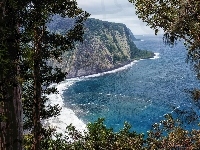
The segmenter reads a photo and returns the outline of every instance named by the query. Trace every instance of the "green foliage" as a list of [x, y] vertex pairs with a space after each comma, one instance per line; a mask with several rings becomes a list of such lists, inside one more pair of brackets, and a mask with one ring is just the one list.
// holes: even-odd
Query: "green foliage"
[[200, 57], [199, 53], [200, 45], [200, 2], [196, 0], [129, 0], [129, 2], [133, 3], [136, 9], [136, 13], [141, 20], [147, 23], [148, 26], [155, 30], [156, 35], [160, 28], [164, 31], [164, 42], [170, 45], [174, 45], [175, 44], [177, 39], [183, 39], [187, 48], [188, 48], [188, 60], [193, 64], [194, 68], [197, 73], [197, 76], [200, 80], [200, 71], [199, 67], [200, 65], [199, 61]]
[[[4, 149], [6, 144], [9, 150], [9, 146], [13, 147], [20, 150], [20, 146], [15, 147], [14, 143], [21, 143], [21, 137], [19, 137], [22, 133], [21, 125], [22, 123], [21, 116], [16, 116], [22, 112], [22, 108], [20, 107], [21, 101], [21, 96], [20, 85], [23, 84], [23, 98], [24, 129], [28, 129], [34, 135], [30, 136], [33, 137], [31, 142], [34, 146], [40, 144], [41, 137], [45, 139], [46, 130], [41, 128], [41, 120], [46, 119], [52, 116], [58, 116], [60, 108], [51, 105], [45, 106], [45, 104], [49, 99], [44, 95], [57, 92], [55, 88], [48, 88], [51, 83], [58, 83], [66, 77], [66, 73], [61, 72], [61, 69], [57, 67], [53, 68], [47, 62], [51, 59], [58, 59], [63, 52], [74, 48], [74, 43], [78, 41], [82, 41], [83, 29], [83, 23], [89, 15], [77, 6], [77, 2], [73, 0], [65, 1], [27, 1], [2, 1], [0, 7], [0, 27], [1, 38], [0, 49], [0, 96], [1, 107], [0, 116], [1, 125], [0, 144], [0, 149]], [[59, 14], [63, 17], [75, 18], [74, 26], [63, 35], [51, 32], [48, 31], [46, 25], [54, 14]], [[32, 148], [30, 149], [40, 149], [39, 145], [38, 147]]]
[[[63, 61], [62, 66], [64, 70], [69, 72], [68, 77], [72, 77], [86, 75], [100, 72], [112, 69], [123, 65], [136, 59], [145, 58], [149, 58], [154, 56], [154, 54], [150, 52], [147, 53], [137, 48], [133, 41], [133, 35], [129, 29], [123, 24], [119, 23], [114, 23], [91, 18], [90, 18], [84, 23], [85, 27], [85, 32], [83, 38], [83, 43], [76, 43], [76, 48], [73, 54], [72, 52], [70, 56], [68, 51], [63, 54]], [[63, 32], [69, 29], [65, 25], [70, 26], [73, 22], [73, 20], [63, 19], [59, 16], [55, 16], [55, 21], [50, 22], [49, 26], [49, 30]], [[56, 61], [52, 64], [56, 65]], [[59, 23], [59, 28], [57, 27]]]
[[[82, 36], [84, 32], [83, 23], [87, 18], [89, 14], [85, 12], [77, 6], [76, 1], [51, 1], [47, 0], [42, 2], [36, 1], [31, 1], [28, 8], [24, 10], [24, 14], [21, 15], [27, 19], [23, 21], [21, 25], [23, 29], [21, 31], [22, 39], [21, 52], [22, 50], [21, 57], [23, 58], [22, 63], [22, 73], [24, 81], [23, 86], [24, 128], [25, 130], [29, 130], [33, 135], [33, 149], [40, 149], [41, 141], [45, 142], [46, 138], [47, 130], [42, 127], [42, 120], [53, 116], [57, 116], [60, 111], [59, 105], [51, 106], [50, 104], [46, 105], [48, 98], [45, 94], [57, 93], [57, 90], [53, 87], [48, 87], [53, 83], [58, 83], [62, 81], [66, 78], [66, 72], [62, 72], [61, 68], [57, 66], [52, 67], [48, 62], [52, 60], [60, 59], [63, 52], [73, 49], [75, 46], [75, 42], [79, 42], [82, 41]], [[74, 24], [71, 29], [67, 30], [64, 35], [59, 33], [52, 32], [47, 29], [47, 25], [55, 14], [59, 14], [63, 17], [73, 18], [75, 19]]]
[[[44, 135], [43, 135], [44, 137], [42, 138], [40, 150], [56, 150], [54, 149], [63, 150], [67, 150], [68, 148], [68, 146], [69, 142], [67, 138], [69, 137], [65, 136], [64, 136], [61, 134], [56, 133], [54, 129], [49, 128], [47, 129], [46, 130]], [[34, 142], [33, 138], [33, 134], [28, 133], [30, 134], [25, 134], [23, 138], [23, 146], [24, 150], [32, 150], [32, 143]]]
[[1, 127], [0, 134], [0, 149], [6, 149], [13, 150], [14, 148], [20, 150], [22, 149], [22, 120], [21, 115], [22, 117], [21, 95], [21, 90], [20, 85], [21, 87], [20, 68], [20, 37], [21, 35], [19, 30], [19, 26], [22, 21], [20, 14], [26, 6], [27, 2], [26, 0], [22, 1], [1, 1], [0, 8], [0, 35], [1, 33], [0, 42], [0, 100], [0, 129]]
[[164, 117], [167, 118], [159, 123], [160, 124], [157, 123], [153, 125], [153, 130], [152, 130], [148, 132], [148, 136], [146, 140], [147, 147], [150, 147], [154, 149], [195, 149], [195, 150], [199, 149], [199, 144], [200, 144], [199, 140], [200, 130], [195, 130], [189, 131], [183, 128], [181, 123], [180, 120], [174, 120], [172, 116], [169, 114], [168, 114]]
[[136, 9], [136, 13], [140, 19], [141, 19], [148, 24], [151, 28], [155, 30], [155, 33], [157, 33], [159, 28], [162, 28], [166, 34], [167, 38], [168, 41], [172, 43], [178, 38], [183, 38], [190, 45], [189, 49], [193, 50], [199, 48], [199, 32], [200, 28], [199, 23], [200, 20], [199, 15], [200, 5], [199, 1], [193, 0], [189, 1], [181, 0], [172, 0], [168, 1], [162, 0], [163, 1], [157, 0], [130, 0], [128, 1], [134, 4]]
[[[181, 124], [180, 120], [174, 119], [170, 114], [166, 115], [164, 120], [160, 121], [160, 123], [156, 123], [152, 125], [152, 129], [145, 134], [138, 134], [135, 132], [130, 131], [131, 125], [127, 123], [124, 124], [124, 128], [118, 132], [114, 132], [111, 128], [107, 128], [104, 124], [104, 119], [101, 118], [94, 122], [87, 125], [87, 130], [83, 133], [76, 130], [74, 126], [70, 125], [66, 128], [67, 135], [58, 134], [53, 131], [54, 138], [50, 137], [46, 139], [46, 147], [41, 149], [51, 150], [55, 149], [64, 150], [120, 150], [149, 150], [160, 149], [164, 150], [181, 149], [191, 149], [198, 150], [200, 146], [200, 130], [195, 130], [189, 131], [184, 129]], [[31, 135], [25, 137], [25, 147], [29, 147], [27, 146], [30, 145], [31, 141], [30, 139]]]
[[117, 132], [114, 132], [112, 128], [107, 128], [104, 124], [104, 119], [101, 118], [96, 121], [93, 123], [89, 123], [87, 126], [87, 130], [89, 130], [82, 135], [81, 136], [80, 132], [76, 131], [74, 127], [69, 128], [67, 129], [71, 131], [76, 134], [74, 135], [79, 135], [78, 138], [71, 138], [75, 141], [67, 143], [67, 148], [70, 150], [105, 150], [103, 149], [110, 150], [117, 150], [124, 149], [122, 150], [128, 149], [126, 150], [133, 149], [143, 149], [142, 146], [144, 141], [143, 140], [143, 135], [141, 134], [136, 134], [135, 132], [131, 132], [130, 130], [131, 126], [129, 124], [125, 123], [124, 127], [121, 131]]
[[[151, 52], [145, 51], [138, 49], [134, 43], [132, 38], [134, 37], [130, 30], [123, 24], [117, 23], [113, 23], [96, 19], [88, 19], [86, 22], [86, 28], [90, 29], [86, 32], [87, 37], [86, 35], [84, 38], [88, 39], [92, 37], [93, 35], [97, 35], [101, 37], [102, 42], [105, 43], [106, 46], [111, 54], [113, 54], [113, 60], [114, 64], [117, 62], [124, 62], [128, 60], [127, 56], [124, 53], [121, 48], [119, 43], [121, 42], [123, 42], [116, 39], [116, 32], [119, 32], [120, 37], [121, 36], [125, 35], [129, 46], [130, 46], [130, 57], [131, 59], [148, 58], [152, 57], [155, 55]], [[111, 36], [109, 35], [110, 33], [111, 35]]]

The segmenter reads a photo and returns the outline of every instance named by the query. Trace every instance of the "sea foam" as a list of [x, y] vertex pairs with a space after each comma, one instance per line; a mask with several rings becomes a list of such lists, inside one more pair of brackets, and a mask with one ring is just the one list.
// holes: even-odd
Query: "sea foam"
[[57, 94], [52, 94], [48, 95], [49, 100], [48, 104], [55, 105], [57, 104], [62, 108], [59, 116], [50, 118], [43, 121], [45, 125], [49, 125], [52, 127], [56, 127], [57, 132], [60, 133], [64, 133], [64, 130], [65, 132], [67, 126], [71, 124], [76, 127], [76, 129], [82, 132], [85, 130], [86, 130], [86, 124], [76, 116], [74, 112], [65, 105], [63, 97], [63, 92], [68, 88], [76, 82], [80, 81], [80, 79], [79, 78], [75, 78], [71, 79], [68, 79], [63, 82], [62, 82], [59, 84], [53, 84], [50, 86], [55, 86], [57, 89], [59, 93]]
[[114, 73], [127, 69], [132, 66], [139, 61], [137, 60], [135, 60], [129, 64], [125, 65], [122, 67], [112, 70], [100, 73], [90, 75], [86, 76], [79, 77], [79, 79], [83, 79], [95, 77], [102, 76], [102, 75]]
[[156, 59], [160, 58], [159, 55], [161, 54], [157, 53], [153, 53], [156, 55], [152, 58], [149, 59]]

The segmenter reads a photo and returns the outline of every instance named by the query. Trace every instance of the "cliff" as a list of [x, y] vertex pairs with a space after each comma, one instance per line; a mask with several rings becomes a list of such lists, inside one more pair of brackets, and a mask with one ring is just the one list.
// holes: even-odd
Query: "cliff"
[[[85, 26], [85, 33], [83, 38], [84, 40], [82, 44], [78, 43], [77, 42], [75, 50], [70, 51], [63, 54], [63, 60], [61, 66], [64, 71], [68, 72], [68, 78], [87, 75], [102, 72], [116, 68], [124, 65], [134, 60], [134, 59], [147, 58], [153, 57], [154, 55], [153, 53], [145, 50], [141, 50], [137, 48], [133, 41], [135, 37], [128, 28], [124, 24], [118, 23], [113, 23], [90, 18], [86, 21]], [[65, 31], [73, 24], [73, 20], [71, 20], [66, 18], [64, 19], [58, 16], [56, 16], [49, 26], [49, 29], [55, 32], [63, 33]]]

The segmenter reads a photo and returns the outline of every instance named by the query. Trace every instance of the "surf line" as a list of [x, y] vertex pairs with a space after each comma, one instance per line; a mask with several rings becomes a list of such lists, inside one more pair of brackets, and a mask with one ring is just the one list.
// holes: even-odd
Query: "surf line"
[[[50, 86], [55, 86], [57, 89], [59, 93], [57, 94], [51, 94], [46, 96], [49, 98], [49, 102], [46, 104], [54, 105], [58, 104], [62, 109], [61, 110], [60, 115], [56, 117], [52, 117], [48, 119], [44, 120], [44, 124], [52, 127], [56, 127], [56, 131], [59, 133], [63, 133], [64, 134], [65, 129], [66, 131], [66, 126], [70, 125], [71, 124], [76, 127], [76, 129], [82, 132], [86, 131], [86, 123], [85, 123], [80, 119], [79, 119], [73, 111], [72, 109], [67, 108], [67, 107], [64, 102], [64, 99], [63, 92], [66, 90], [75, 83], [81, 81], [85, 79], [102, 76], [106, 74], [116, 73], [117, 72], [125, 70], [131, 67], [136, 63], [144, 59], [139, 59], [141, 60], [135, 60], [128, 64], [118, 68], [108, 71], [100, 73], [84, 76], [67, 79], [64, 81], [58, 84], [53, 84]], [[159, 53], [153, 53], [156, 55], [152, 58], [149, 59], [158, 59], [159, 57]]]
[[[138, 59], [140, 60], [135, 60], [128, 64], [118, 68], [108, 71], [100, 73], [90, 75], [78, 77], [81, 79], [83, 79], [88, 78], [101, 76], [107, 74], [115, 73], [121, 71], [122, 71], [131, 67], [136, 63], [140, 61], [141, 60], [145, 60], [143, 59]], [[149, 59], [156, 59], [160, 58], [159, 55], [161, 54], [158, 53], [154, 53], [155, 56], [152, 58]]]

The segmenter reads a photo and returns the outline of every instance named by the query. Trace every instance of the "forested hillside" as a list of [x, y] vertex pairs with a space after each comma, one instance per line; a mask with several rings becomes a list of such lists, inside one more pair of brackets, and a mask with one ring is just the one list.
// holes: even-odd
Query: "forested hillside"
[[[85, 33], [83, 39], [83, 44], [77, 44], [75, 50], [66, 52], [63, 54], [63, 58], [62, 67], [65, 72], [68, 72], [68, 77], [73, 77], [87, 75], [101, 72], [116, 68], [128, 63], [134, 60], [134, 59], [147, 58], [153, 57], [155, 55], [153, 53], [145, 50], [141, 50], [137, 48], [133, 41], [133, 40], [137, 40], [136, 39], [128, 28], [124, 24], [118, 23], [113, 23], [96, 19], [91, 18], [86, 21], [85, 26]], [[67, 30], [73, 23], [73, 19], [62, 18], [56, 15], [53, 20], [49, 25], [49, 29], [54, 32], [61, 33]]]

